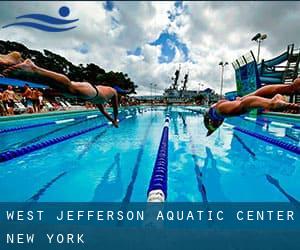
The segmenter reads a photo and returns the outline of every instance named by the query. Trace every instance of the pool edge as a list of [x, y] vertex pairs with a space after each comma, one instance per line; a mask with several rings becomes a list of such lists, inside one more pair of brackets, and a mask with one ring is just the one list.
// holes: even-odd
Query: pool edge
[[9, 121], [15, 121], [27, 119], [37, 118], [44, 117], [57, 116], [69, 114], [75, 114], [89, 112], [96, 112], [99, 110], [97, 109], [82, 109], [78, 110], [74, 110], [60, 111], [55, 111], [42, 113], [26, 114], [10, 116], [6, 116], [0, 117], [0, 122]]
[[300, 114], [283, 113], [281, 113], [283, 112], [266, 112], [268, 113], [263, 113], [260, 115], [264, 116], [278, 118], [293, 119], [300, 119]]

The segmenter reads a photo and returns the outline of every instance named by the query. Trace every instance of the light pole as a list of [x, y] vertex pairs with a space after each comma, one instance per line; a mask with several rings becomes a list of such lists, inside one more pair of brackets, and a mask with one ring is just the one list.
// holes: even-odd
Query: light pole
[[258, 33], [250, 40], [253, 41], [254, 41], [258, 43], [258, 50], [257, 59], [257, 63], [259, 63], [259, 59], [260, 53], [261, 42], [267, 38], [267, 35], [265, 34]]
[[150, 83], [150, 91], [151, 101], [152, 99], [152, 89], [153, 83]]
[[156, 100], [156, 92], [157, 84], [154, 84], [154, 100]]
[[219, 64], [221, 67], [221, 80], [220, 95], [220, 100], [222, 97], [223, 91], [224, 75], [224, 69], [227, 64], [228, 66], [228, 62], [223, 62], [222, 60]]

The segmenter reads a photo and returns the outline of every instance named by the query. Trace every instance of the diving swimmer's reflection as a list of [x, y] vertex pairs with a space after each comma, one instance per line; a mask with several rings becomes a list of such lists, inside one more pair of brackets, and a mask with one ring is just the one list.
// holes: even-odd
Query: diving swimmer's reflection
[[[115, 157], [114, 161], [110, 166], [105, 172], [100, 182], [97, 186], [95, 190], [93, 199], [92, 200], [93, 202], [108, 201], [120, 201], [122, 194], [121, 170], [120, 163], [120, 155], [118, 152], [115, 156]], [[113, 180], [111, 180], [110, 176], [114, 168], [116, 169], [116, 174]]]
[[212, 202], [221, 201], [226, 201], [228, 200], [225, 196], [223, 192], [221, 183], [220, 178], [221, 180], [221, 175], [217, 167], [217, 162], [214, 158], [210, 148], [206, 147], [206, 152], [207, 156], [204, 163], [202, 172], [203, 176], [203, 181], [206, 188], [207, 196], [208, 201], [214, 201]]
[[186, 119], [181, 112], [179, 112], [179, 116], [181, 117], [183, 125], [183, 133], [186, 134], [187, 132], [187, 126]]

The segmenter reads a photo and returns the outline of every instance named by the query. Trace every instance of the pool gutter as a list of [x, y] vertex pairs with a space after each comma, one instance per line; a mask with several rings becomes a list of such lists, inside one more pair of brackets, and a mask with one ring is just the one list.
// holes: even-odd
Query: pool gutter
[[299, 119], [300, 121], [300, 114], [283, 113], [280, 112], [268, 112], [260, 114], [263, 116], [276, 118], [280, 118], [295, 119]]
[[0, 122], [7, 121], [16, 121], [20, 120], [36, 118], [45, 117], [56, 116], [70, 114], [78, 114], [88, 112], [98, 112], [98, 109], [79, 109], [81, 110], [76, 110], [60, 111], [56, 111], [41, 113], [26, 114], [10, 116], [4, 116], [0, 117]]

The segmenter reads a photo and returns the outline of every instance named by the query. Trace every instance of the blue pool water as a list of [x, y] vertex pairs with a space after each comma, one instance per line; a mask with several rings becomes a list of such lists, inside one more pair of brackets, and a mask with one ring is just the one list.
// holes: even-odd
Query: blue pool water
[[[212, 201], [293, 201], [300, 200], [300, 169], [299, 155], [232, 129], [235, 125], [300, 147], [300, 128], [280, 126], [280, 124], [300, 124], [298, 120], [288, 120], [260, 117], [257, 121], [240, 117], [227, 119], [223, 126], [210, 137], [206, 137], [201, 115], [182, 107], [156, 107], [140, 114], [134, 107], [128, 112], [122, 111], [119, 117], [133, 115], [121, 122], [118, 129], [111, 126], [101, 128], [0, 164], [0, 201], [95, 201], [134, 202], [147, 200], [147, 191], [158, 148], [166, 114], [170, 114], [169, 144], [168, 201], [187, 201], [191, 202]], [[51, 125], [1, 134], [0, 152], [15, 149], [82, 130], [106, 122], [103, 117], [87, 120], [76, 120], [70, 123]], [[62, 116], [54, 116], [43, 118], [28, 119], [21, 121], [1, 122], [0, 129], [29, 125], [83, 116], [71, 114]], [[99, 114], [97, 112], [88, 112], [83, 115]], [[271, 121], [280, 122], [277, 125]]]

